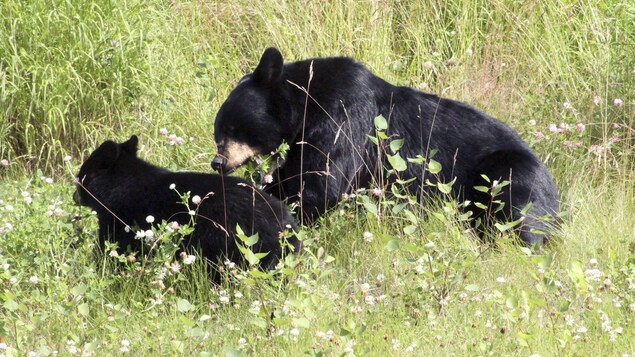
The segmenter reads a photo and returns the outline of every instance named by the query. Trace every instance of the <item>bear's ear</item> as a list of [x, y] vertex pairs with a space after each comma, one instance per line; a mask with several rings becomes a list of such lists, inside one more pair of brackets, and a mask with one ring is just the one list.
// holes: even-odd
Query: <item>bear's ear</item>
[[129, 140], [125, 142], [120, 144], [120, 147], [127, 152], [135, 156], [137, 152], [138, 148], [138, 138], [136, 135], [132, 135], [130, 139]]
[[253, 72], [252, 77], [255, 82], [267, 85], [274, 85], [281, 82], [283, 66], [283, 58], [280, 52], [275, 48], [272, 47], [265, 50], [257, 67]]

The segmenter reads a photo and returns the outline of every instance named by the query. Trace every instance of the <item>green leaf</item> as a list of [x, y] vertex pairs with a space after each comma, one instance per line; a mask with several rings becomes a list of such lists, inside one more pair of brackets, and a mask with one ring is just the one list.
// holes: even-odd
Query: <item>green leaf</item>
[[389, 127], [388, 126], [386, 119], [382, 116], [384, 115], [380, 115], [374, 118], [374, 124], [376, 129], [379, 130], [385, 130]]
[[395, 153], [402, 147], [404, 143], [404, 139], [396, 139], [392, 141], [391, 141], [389, 146], [392, 152]]
[[243, 257], [247, 260], [250, 265], [254, 265], [258, 264], [260, 260], [257, 255], [253, 253], [250, 249], [239, 244], [237, 244], [237, 246], [240, 251], [243, 255]]
[[78, 306], [77, 308], [80, 315], [84, 316], [84, 317], [89, 315], [89, 306], [87, 303], [83, 303], [79, 305]]
[[298, 327], [304, 328], [306, 329], [310, 328], [310, 323], [308, 319], [304, 318], [298, 318], [292, 320], [294, 325]]
[[405, 160], [397, 153], [397, 154], [390, 156], [392, 155], [387, 155], [388, 162], [390, 163], [391, 167], [397, 171], [401, 172], [406, 170], [407, 169], [407, 165]]
[[451, 193], [452, 187], [456, 179], [455, 179], [450, 182], [446, 183], [437, 182], [437, 187], [442, 193], [447, 194]]
[[411, 235], [412, 234], [417, 230], [417, 226], [413, 225], [408, 225], [403, 228], [403, 232], [407, 235]]
[[469, 284], [464, 287], [464, 290], [468, 291], [475, 292], [479, 291], [479, 289], [478, 285], [474, 284]]
[[486, 186], [474, 186], [474, 189], [480, 192], [488, 193], [489, 192], [489, 188]]
[[266, 326], [266, 322], [263, 318], [259, 317], [253, 317], [249, 322], [253, 325], [264, 329], [267, 325]]
[[430, 173], [435, 174], [439, 173], [442, 169], [442, 165], [438, 162], [432, 159], [430, 159], [427, 166], [427, 169]]
[[400, 241], [392, 239], [394, 240], [390, 240], [387, 245], [387, 250], [390, 252], [394, 251], [399, 249], [399, 242]]
[[376, 137], [369, 135], [366, 136], [371, 140], [371, 141], [373, 144], [378, 145], [378, 139]]
[[193, 309], [194, 306], [190, 304], [188, 300], [180, 298], [178, 299], [177, 300], [177, 310], [180, 312], [184, 313], [189, 311]]

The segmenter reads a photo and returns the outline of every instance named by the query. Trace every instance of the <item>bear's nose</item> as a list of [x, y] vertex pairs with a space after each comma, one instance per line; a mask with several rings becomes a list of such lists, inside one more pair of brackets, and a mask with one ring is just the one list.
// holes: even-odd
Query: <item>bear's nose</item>
[[217, 171], [220, 172], [222, 171], [226, 163], [226, 159], [218, 155], [216, 155], [212, 161], [211, 164], [212, 168]]

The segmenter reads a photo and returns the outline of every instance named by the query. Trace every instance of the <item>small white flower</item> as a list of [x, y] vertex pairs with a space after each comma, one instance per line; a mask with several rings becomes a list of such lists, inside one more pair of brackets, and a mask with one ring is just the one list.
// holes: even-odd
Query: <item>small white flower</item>
[[507, 280], [503, 277], [500, 277], [496, 278], [496, 281], [499, 283], [505, 283], [506, 281]]
[[593, 258], [592, 257], [589, 261], [589, 265], [592, 266], [597, 266], [598, 262], [597, 259]]
[[368, 292], [370, 289], [370, 284], [366, 283], [362, 283], [364, 284], [360, 284], [360, 290], [363, 292]]
[[613, 101], [614, 106], [618, 107], [622, 107], [624, 104], [623, 100], [618, 98], [614, 99], [614, 103]]
[[268, 184], [271, 184], [273, 181], [273, 176], [271, 174], [267, 174], [263, 177], [263, 181]]
[[118, 257], [119, 255], [117, 251], [116, 250], [112, 250], [109, 252], [109, 256], [112, 257]]
[[72, 160], [72, 157], [70, 155], [66, 155], [63, 159], [64, 162], [68, 162]]
[[196, 259], [196, 256], [194, 255], [188, 255], [183, 257], [183, 262], [185, 265], [189, 265], [193, 264]]
[[300, 332], [297, 328], [292, 328], [294, 329], [290, 330], [290, 334], [296, 336], [297, 336], [301, 333]]
[[9, 165], [9, 161], [7, 159], [4, 159], [0, 160], [0, 165], [3, 167], [8, 167]]
[[363, 238], [365, 242], [370, 243], [373, 239], [373, 234], [371, 232], [367, 231], [366, 230], [363, 234]]
[[528, 125], [535, 126], [537, 124], [536, 120], [531, 119], [531, 121], [530, 119], [528, 123], [530, 124]]
[[159, 133], [163, 136], [167, 136], [168, 134], [168, 130], [165, 128], [161, 128], [159, 131]]
[[32, 276], [29, 278], [29, 282], [34, 285], [38, 284], [39, 282], [39, 280], [37, 276]]
[[192, 201], [195, 205], [199, 205], [201, 202], [201, 197], [197, 195], [195, 195], [192, 197]]
[[179, 263], [177, 262], [173, 262], [170, 267], [170, 268], [173, 273], [178, 273], [180, 271], [181, 267]]
[[149, 214], [146, 218], [146, 222], [151, 224], [154, 223], [155, 219], [154, 216], [150, 215]]
[[191, 210], [187, 213], [191, 216], [192, 216], [196, 215], [196, 211], [192, 210]]
[[47, 178], [46, 177], [45, 182], [49, 184], [53, 184], [53, 182], [54, 182], [52, 178]]
[[138, 239], [140, 239], [145, 238], [146, 234], [146, 232], [142, 230], [141, 230], [137, 232], [136, 233], [135, 238]]
[[124, 339], [125, 340], [121, 340], [121, 346], [124, 346], [128, 347], [130, 346], [130, 342], [128, 340]]
[[170, 190], [174, 190], [176, 187], [177, 186], [173, 183], [171, 184], [170, 184], [169, 188]]

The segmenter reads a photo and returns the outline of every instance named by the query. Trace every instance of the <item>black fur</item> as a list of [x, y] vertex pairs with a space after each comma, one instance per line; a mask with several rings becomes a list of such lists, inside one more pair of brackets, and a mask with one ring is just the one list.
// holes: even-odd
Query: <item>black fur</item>
[[[544, 231], [548, 228], [534, 218], [544, 215], [554, 215], [558, 210], [557, 190], [547, 169], [515, 131], [505, 124], [466, 104], [407, 87], [394, 86], [373, 74], [362, 65], [348, 58], [319, 58], [283, 64], [282, 56], [275, 48], [266, 49], [255, 72], [244, 77], [231, 93], [217, 114], [214, 133], [219, 157], [230, 156], [223, 144], [229, 140], [244, 143], [262, 153], [269, 153], [285, 140], [291, 147], [286, 162], [275, 172], [275, 182], [266, 189], [276, 196], [300, 202], [305, 219], [312, 221], [337, 202], [343, 194], [376, 183], [387, 164], [384, 154], [378, 161], [378, 149], [367, 137], [374, 134], [374, 118], [382, 114], [388, 121], [388, 136], [405, 140], [400, 152], [402, 157], [429, 156], [432, 150], [438, 151], [434, 159], [443, 165], [438, 179], [446, 183], [456, 178], [452, 193], [460, 200], [484, 201], [482, 194], [472, 188], [476, 185], [486, 185], [480, 174], [485, 174], [493, 180], [512, 180], [503, 197], [507, 207], [499, 213], [499, 218], [520, 219], [520, 209], [531, 202], [533, 207], [519, 232], [522, 239], [529, 244], [544, 242], [544, 235], [529, 232], [533, 228]], [[423, 183], [438, 181], [420, 165], [409, 164], [407, 170], [401, 173], [402, 178], [416, 178], [408, 188], [419, 193], [433, 191]], [[226, 167], [217, 159], [213, 165], [218, 169], [230, 171], [236, 167]]]
[[[137, 157], [137, 137], [133, 136], [123, 144], [107, 141], [97, 148], [83, 164], [77, 176], [77, 189], [74, 195], [75, 201], [96, 211], [99, 223], [99, 245], [103, 249], [105, 240], [118, 242], [121, 249], [128, 246], [134, 250], [141, 249], [141, 242], [135, 238], [135, 231], [125, 232], [126, 224], [146, 230], [151, 226], [145, 221], [148, 215], [154, 216], [156, 224], [163, 220], [170, 222], [175, 221], [182, 225], [189, 223], [191, 216], [176, 191], [169, 188], [172, 183], [180, 193], [189, 192], [202, 198], [212, 192], [199, 206], [194, 232], [183, 241], [185, 247], [198, 248], [201, 255], [215, 263], [220, 259], [226, 257], [237, 263], [242, 263], [242, 257], [235, 243], [235, 232], [237, 223], [247, 235], [259, 233], [259, 241], [252, 249], [256, 252], [271, 252], [260, 262], [263, 267], [273, 267], [281, 256], [280, 233], [289, 227], [296, 230], [295, 221], [285, 205], [276, 198], [255, 188], [241, 179], [211, 174], [191, 172], [172, 172], [148, 163]], [[301, 245], [294, 236], [290, 240], [298, 251]], [[196, 205], [189, 201], [190, 208], [196, 209]]]

